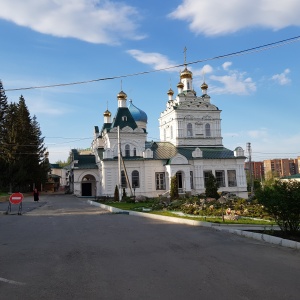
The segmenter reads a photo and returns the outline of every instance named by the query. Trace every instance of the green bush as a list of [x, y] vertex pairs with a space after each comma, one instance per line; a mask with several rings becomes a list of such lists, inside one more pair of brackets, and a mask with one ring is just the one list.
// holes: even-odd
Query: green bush
[[275, 182], [268, 184], [264, 186], [260, 189], [256, 191], [256, 195], [259, 202], [264, 206], [266, 210], [279, 226], [284, 233], [288, 233], [297, 234], [300, 228], [300, 182], [291, 180], [287, 181], [276, 180]]

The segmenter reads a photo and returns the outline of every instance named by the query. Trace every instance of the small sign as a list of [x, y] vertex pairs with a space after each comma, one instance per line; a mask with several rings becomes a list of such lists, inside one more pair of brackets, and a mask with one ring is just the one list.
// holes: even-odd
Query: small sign
[[23, 198], [24, 198], [22, 193], [14, 193], [10, 196], [9, 200], [11, 204], [20, 204], [22, 202]]

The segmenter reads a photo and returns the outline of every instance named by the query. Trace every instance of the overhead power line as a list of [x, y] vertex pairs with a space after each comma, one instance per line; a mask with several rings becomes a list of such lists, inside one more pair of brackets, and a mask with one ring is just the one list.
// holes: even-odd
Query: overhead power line
[[235, 56], [239, 56], [268, 50], [274, 48], [284, 46], [284, 45], [300, 41], [300, 36], [294, 37], [267, 44], [254, 47], [243, 50], [209, 58], [197, 60], [195, 61], [168, 67], [155, 70], [145, 71], [130, 74], [120, 75], [110, 77], [106, 77], [95, 79], [83, 81], [74, 82], [66, 83], [62, 83], [50, 85], [37, 86], [17, 88], [7, 89], [6, 88], [5, 92], [14, 91], [24, 90], [39, 89], [76, 85], [91, 83], [101, 81], [111, 80], [148, 74], [152, 73], [159, 72], [181, 67], [188, 65], [196, 64], [213, 60], [221, 59]]

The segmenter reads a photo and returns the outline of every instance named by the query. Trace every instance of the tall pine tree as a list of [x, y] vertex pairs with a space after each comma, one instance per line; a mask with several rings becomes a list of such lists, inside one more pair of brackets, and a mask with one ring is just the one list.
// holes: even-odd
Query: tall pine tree
[[41, 134], [40, 126], [35, 115], [34, 115], [32, 119], [31, 125], [32, 127], [33, 139], [32, 141], [34, 145], [33, 152], [37, 154], [36, 155], [35, 159], [37, 160], [38, 166], [33, 178], [32, 179], [34, 184], [44, 184], [48, 179], [48, 173], [50, 170], [50, 165], [48, 157], [48, 152], [46, 152], [46, 148], [44, 144], [44, 137], [42, 137], [42, 132]]
[[31, 123], [32, 122], [29, 111], [26, 104], [23, 96], [21, 95], [19, 99], [17, 116], [16, 121], [18, 125], [17, 135], [17, 139], [18, 149], [16, 155], [17, 163], [18, 167], [17, 171], [15, 175], [16, 181], [20, 189], [25, 189], [25, 186], [30, 184], [32, 181], [33, 175], [36, 168], [36, 154], [33, 149], [35, 141], [34, 142]]
[[3, 123], [5, 134], [3, 137], [2, 152], [2, 158], [5, 163], [5, 168], [3, 171], [4, 176], [3, 181], [4, 186], [9, 187], [9, 191], [12, 192], [12, 189], [15, 184], [16, 179], [15, 178], [15, 173], [17, 169], [17, 153], [18, 149], [17, 138], [18, 125], [15, 121], [17, 117], [18, 108], [16, 103], [10, 103], [8, 106], [6, 115]]
[[7, 167], [6, 160], [5, 162], [4, 155], [4, 148], [3, 150], [4, 142], [4, 138], [6, 134], [5, 121], [7, 113], [8, 107], [7, 98], [5, 94], [4, 88], [1, 79], [0, 81], [0, 189], [2, 189], [3, 188], [6, 176], [5, 171]]
[[39, 185], [47, 181], [47, 176], [49, 169], [49, 163], [48, 158], [45, 154], [46, 149], [39, 125], [35, 116], [31, 119], [30, 114], [23, 96], [20, 96], [18, 104], [12, 103], [8, 105], [6, 116], [3, 123], [6, 133], [3, 139], [3, 158], [6, 167], [5, 171], [6, 177], [6, 185], [10, 187], [9, 190], [11, 192], [16, 190], [21, 191], [29, 191], [33, 185]]
[[0, 82], [0, 144], [2, 141], [2, 139], [5, 133], [4, 128], [4, 122], [7, 112], [8, 107], [7, 98], [5, 94], [4, 88], [1, 79]]

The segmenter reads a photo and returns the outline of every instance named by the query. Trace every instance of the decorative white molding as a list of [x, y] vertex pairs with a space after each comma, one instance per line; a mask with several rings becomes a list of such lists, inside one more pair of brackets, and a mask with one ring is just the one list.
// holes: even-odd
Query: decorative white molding
[[239, 146], [240, 147], [236, 147], [236, 149], [234, 151], [234, 156], [237, 157], [244, 156], [244, 152], [243, 148]]
[[187, 158], [180, 154], [177, 154], [177, 155], [170, 159], [170, 163], [168, 164], [172, 165], [175, 164], [179, 164], [183, 165], [188, 164], [188, 162]]
[[128, 126], [127, 126], [123, 128], [122, 127], [121, 132], [133, 132], [133, 129]]
[[197, 158], [203, 157], [203, 153], [200, 148], [197, 147], [192, 153], [192, 157]]
[[153, 158], [153, 151], [150, 149], [145, 149], [147, 150], [143, 151], [143, 157], [146, 158]]

